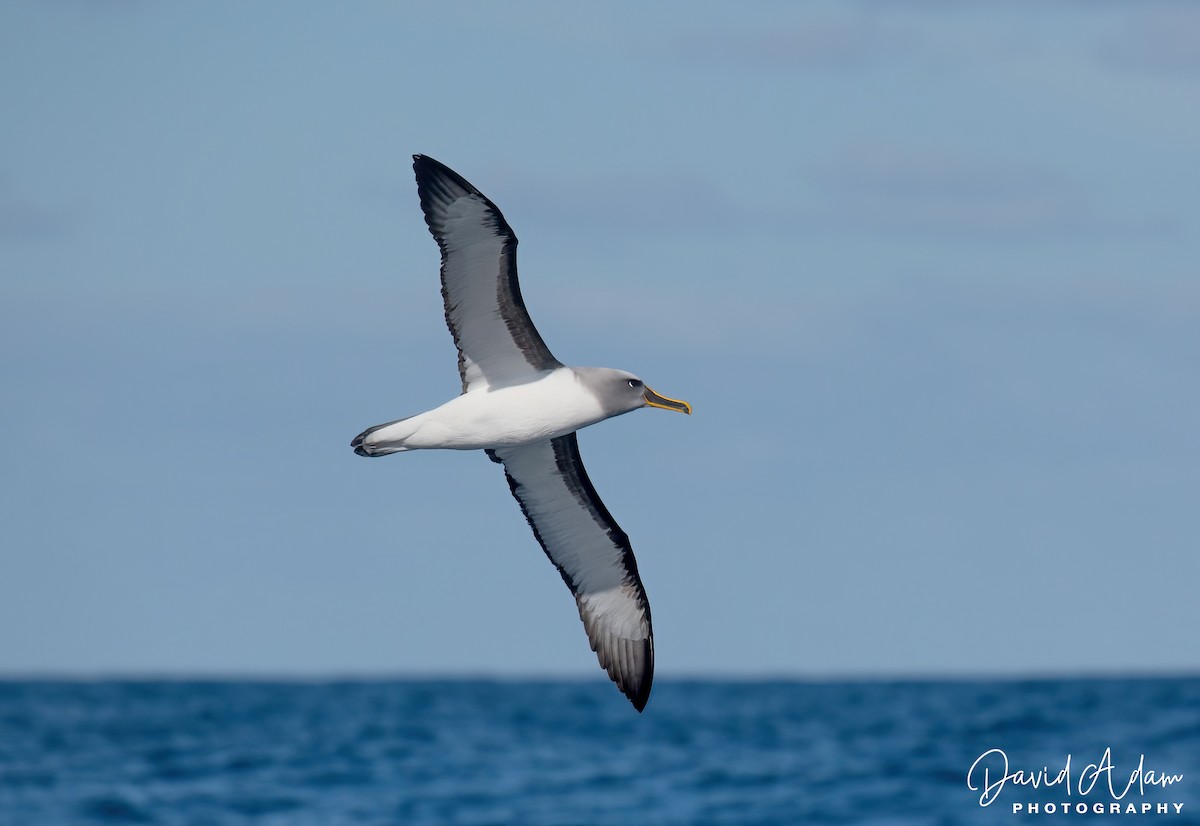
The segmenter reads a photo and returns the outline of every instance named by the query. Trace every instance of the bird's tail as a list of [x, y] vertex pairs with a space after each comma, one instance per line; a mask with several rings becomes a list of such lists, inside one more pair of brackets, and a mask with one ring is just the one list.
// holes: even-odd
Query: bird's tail
[[397, 428], [396, 426], [415, 417], [407, 417], [368, 428], [352, 440], [351, 445], [357, 455], [368, 457], [377, 457], [414, 449], [406, 446], [402, 443], [412, 433], [412, 428]]

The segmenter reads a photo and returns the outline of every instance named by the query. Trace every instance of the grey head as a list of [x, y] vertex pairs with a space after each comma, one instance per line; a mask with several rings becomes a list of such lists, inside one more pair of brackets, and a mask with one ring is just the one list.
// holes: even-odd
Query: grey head
[[656, 407], [691, 414], [691, 405], [685, 401], [668, 398], [659, 394], [646, 385], [638, 376], [625, 371], [608, 368], [575, 367], [571, 369], [576, 376], [600, 401], [604, 411], [608, 417], [619, 415], [646, 406]]

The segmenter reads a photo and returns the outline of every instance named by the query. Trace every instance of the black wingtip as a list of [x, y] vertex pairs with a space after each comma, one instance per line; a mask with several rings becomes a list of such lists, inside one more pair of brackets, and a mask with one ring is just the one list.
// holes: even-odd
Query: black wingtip
[[415, 154], [413, 158], [413, 167], [419, 186], [428, 180], [441, 179], [460, 189], [465, 193], [478, 195], [487, 200], [477, 188], [458, 173], [445, 164], [427, 155]]
[[[518, 240], [497, 206], [472, 184], [454, 170], [429, 155], [414, 155], [413, 167], [418, 189], [418, 194], [427, 225], [440, 247], [444, 243], [443, 232], [444, 215], [443, 211], [446, 205], [461, 197], [474, 197], [481, 201], [491, 213], [497, 235], [508, 236], [510, 244], [516, 244]], [[513, 273], [513, 291], [519, 294]]]
[[648, 702], [650, 693], [650, 687], [648, 683], [644, 690], [637, 693], [627, 693], [626, 695], [637, 712], [642, 714]]
[[466, 185], [467, 188], [474, 189], [469, 183], [462, 179], [460, 175], [443, 163], [427, 155], [421, 154], [413, 154], [413, 167], [418, 176], [436, 173], [446, 174]]
[[643, 711], [650, 697], [654, 676], [653, 636], [643, 641], [624, 639], [613, 641], [612, 645], [600, 647], [597, 653], [602, 665], [619, 690], [631, 703], [639, 713]]
[[644, 650], [641, 668], [630, 675], [631, 679], [622, 679], [617, 681], [618, 688], [624, 694], [639, 713], [643, 712], [649, 700], [653, 683], [654, 668], [652, 638], [650, 643]]

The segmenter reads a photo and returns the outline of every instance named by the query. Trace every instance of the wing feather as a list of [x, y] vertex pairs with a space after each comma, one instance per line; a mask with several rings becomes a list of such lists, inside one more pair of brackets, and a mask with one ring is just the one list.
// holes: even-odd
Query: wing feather
[[561, 365], [550, 352], [528, 315], [519, 287], [516, 260], [517, 239], [498, 208], [476, 188], [451, 169], [427, 156], [415, 155], [414, 165], [421, 205], [428, 226], [441, 251], [441, 278], [446, 322], [459, 351], [459, 370], [464, 392], [476, 387], [525, 383]]
[[503, 463], [510, 488], [538, 541], [574, 595], [590, 644], [604, 670], [639, 711], [645, 707], [652, 685], [654, 658], [650, 608], [628, 537], [611, 516], [594, 489], [581, 460], [575, 432], [551, 440], [518, 447], [488, 450], [489, 457]]

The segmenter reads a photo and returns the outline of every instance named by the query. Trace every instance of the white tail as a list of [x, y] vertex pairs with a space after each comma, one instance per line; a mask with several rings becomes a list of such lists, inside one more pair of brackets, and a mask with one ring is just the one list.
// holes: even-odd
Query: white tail
[[414, 449], [403, 445], [404, 439], [411, 435], [413, 428], [395, 428], [399, 424], [415, 417], [407, 417], [371, 427], [361, 433], [351, 442], [351, 446], [358, 456], [375, 457], [401, 452], [405, 452]]

